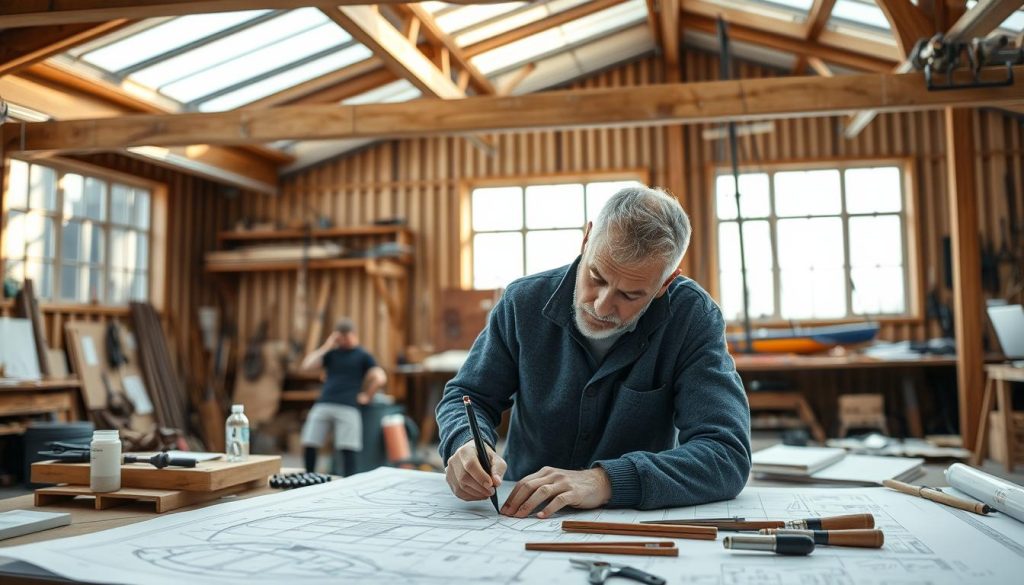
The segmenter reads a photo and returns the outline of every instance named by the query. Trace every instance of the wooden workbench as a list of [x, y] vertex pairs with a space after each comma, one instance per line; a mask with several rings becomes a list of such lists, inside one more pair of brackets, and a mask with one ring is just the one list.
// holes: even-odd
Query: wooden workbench
[[[15, 417], [48, 414], [53, 413], [60, 422], [78, 421], [80, 417], [78, 401], [81, 384], [76, 377], [62, 380], [20, 381], [0, 380], [0, 417]], [[0, 422], [0, 435], [9, 434], [19, 434], [22, 430], [16, 425], [4, 425]]]

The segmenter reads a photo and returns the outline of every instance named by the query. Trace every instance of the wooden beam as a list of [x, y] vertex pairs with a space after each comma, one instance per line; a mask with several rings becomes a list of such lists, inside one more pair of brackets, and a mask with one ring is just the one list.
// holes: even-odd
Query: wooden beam
[[960, 429], [964, 445], [974, 445], [983, 394], [983, 343], [984, 303], [981, 289], [978, 208], [978, 194], [976, 190], [973, 111], [961, 108], [947, 108], [945, 112], [945, 126], [948, 180], [947, 195], [951, 226], [954, 308]]
[[679, 68], [680, 58], [680, 0], [660, 0], [660, 13], [661, 35], [663, 46], [663, 57], [666, 69], [666, 80], [672, 82], [681, 81]]
[[409, 14], [417, 21], [421, 23], [421, 28], [425, 36], [446, 49], [451, 59], [460, 69], [469, 72], [471, 84], [479, 94], [495, 94], [496, 90], [489, 80], [471, 61], [460, 46], [446, 33], [438, 26], [432, 14], [418, 4], [395, 4], [394, 9], [400, 14]]
[[[480, 96], [457, 100], [419, 100], [401, 103], [350, 105], [294, 105], [268, 109], [167, 115], [131, 115], [108, 119], [6, 124], [3, 129], [11, 151], [91, 151], [141, 145], [240, 144], [288, 139], [301, 140], [453, 135], [521, 130], [590, 127], [609, 127], [823, 116], [870, 108], [888, 112], [924, 110], [969, 105], [976, 106], [1024, 103], [1024, 84], [995, 88], [978, 88], [931, 92], [925, 88], [923, 74], [867, 74], [832, 77], [785, 77], [556, 91], [511, 97]], [[1006, 72], [985, 70], [981, 79], [992, 80]], [[955, 74], [954, 81], [966, 81], [969, 72]], [[1024, 75], [1024, 66], [1012, 68], [1015, 75]]]
[[904, 57], [908, 56], [916, 43], [919, 39], [932, 37], [936, 33], [933, 24], [923, 11], [908, 0], [876, 0], [877, 5], [881, 9], [889, 23], [901, 53]]
[[[956, 21], [945, 34], [945, 40], [951, 43], [968, 41], [972, 38], [985, 36], [997, 27], [1024, 4], [1024, 0], [979, 0], [977, 4]], [[847, 138], [854, 139], [876, 117], [877, 112], [870, 110], [866, 110], [857, 113], [847, 124], [844, 133]], [[898, 74], [906, 73], [912, 70], [912, 65], [908, 60], [904, 60], [893, 71]]]
[[799, 76], [804, 75], [808, 66], [808, 58], [804, 55], [797, 55], [792, 71], [792, 75]]
[[[75, 23], [108, 21], [123, 18], [137, 19], [259, 9], [293, 9], [312, 6], [326, 8], [342, 5], [357, 5], [366, 4], [368, 0], [11, 0], [0, 3], [0, 28], [7, 28]], [[452, 0], [456, 4], [477, 4], [496, 3], [506, 0]], [[394, 4], [407, 2], [409, 0], [373, 0], [377, 4]]]
[[[103, 85], [93, 86], [89, 80], [65, 77], [65, 72], [46, 64], [35, 64], [20, 75], [0, 77], [0, 95], [12, 103], [25, 105], [59, 120], [68, 118], [109, 119], [141, 112], [155, 114], [167, 113], [147, 103], [127, 95], [122, 95]], [[130, 154], [150, 160], [162, 166], [186, 171], [215, 180], [226, 182], [248, 189], [268, 193], [275, 193], [277, 188], [277, 167], [292, 161], [291, 156], [258, 144], [250, 144], [236, 147], [195, 145], [174, 149], [149, 150]]]
[[[784, 36], [768, 31], [730, 22], [729, 31], [731, 40], [754, 44], [776, 50], [809, 57], [814, 56], [835, 64], [863, 71], [880, 72], [890, 72], [896, 60], [881, 59], [825, 45], [819, 42]], [[716, 21], [712, 18], [699, 14], [683, 11], [684, 27], [710, 34], [716, 34]]]
[[649, 29], [655, 44], [659, 51], [664, 51], [661, 35], [661, 27], [657, 4], [656, 0], [645, 0], [647, 11], [646, 17]]
[[549, 17], [475, 43], [464, 48], [464, 54], [468, 57], [472, 57], [499, 47], [528, 37], [572, 21], [579, 19], [622, 3], [625, 0], [595, 0], [555, 14]]
[[836, 2], [836, 0], [814, 0], [814, 1], [809, 11], [805, 26], [804, 37], [809, 40], [817, 40], [826, 26]]
[[390, 70], [382, 66], [377, 69], [309, 94], [287, 103], [294, 104], [328, 104], [337, 103], [394, 81], [399, 78]]
[[29, 66], [81, 44], [122, 28], [131, 22], [127, 20], [120, 19], [100, 24], [71, 24], [42, 28], [20, 28], [0, 31], [0, 76], [13, 74]]
[[372, 50], [394, 74], [407, 80], [427, 95], [448, 99], [463, 98], [466, 94], [457, 87], [450, 77], [446, 77], [439, 68], [397, 29], [381, 15], [376, 6], [341, 6], [331, 9], [323, 9], [325, 14], [344, 28], [357, 40]]
[[823, 77], [833, 77], [834, 73], [824, 61], [817, 57], [807, 57], [807, 64], [819, 75]]

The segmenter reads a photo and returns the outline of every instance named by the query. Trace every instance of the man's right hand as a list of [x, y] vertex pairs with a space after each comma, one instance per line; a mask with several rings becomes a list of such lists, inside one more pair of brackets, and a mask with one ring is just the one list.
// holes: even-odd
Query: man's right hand
[[326, 349], [332, 349], [338, 346], [340, 342], [342, 337], [341, 333], [337, 331], [333, 331], [329, 336], [324, 343], [322, 347]]
[[445, 472], [447, 481], [454, 495], [461, 499], [468, 501], [482, 500], [488, 498], [501, 483], [501, 478], [507, 467], [506, 462], [493, 451], [489, 445], [485, 446], [489, 456], [492, 472], [491, 477], [485, 472], [480, 463], [474, 441], [470, 440], [459, 448], [448, 460]]

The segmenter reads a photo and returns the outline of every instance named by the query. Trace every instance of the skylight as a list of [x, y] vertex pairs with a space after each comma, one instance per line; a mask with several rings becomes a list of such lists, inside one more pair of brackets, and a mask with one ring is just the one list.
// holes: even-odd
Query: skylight
[[230, 28], [267, 13], [267, 9], [241, 12], [190, 15], [173, 19], [85, 54], [83, 58], [86, 62], [111, 72], [115, 72]]
[[844, 21], [851, 24], [875, 29], [890, 30], [890, 25], [883, 12], [873, 1], [857, 0], [837, 0], [831, 15], [830, 22], [837, 21]]
[[435, 18], [436, 23], [441, 29], [450, 34], [457, 31], [463, 30], [478, 23], [498, 17], [526, 5], [526, 2], [507, 2], [505, 3], [483, 4], [464, 5], [452, 10], [443, 13]]

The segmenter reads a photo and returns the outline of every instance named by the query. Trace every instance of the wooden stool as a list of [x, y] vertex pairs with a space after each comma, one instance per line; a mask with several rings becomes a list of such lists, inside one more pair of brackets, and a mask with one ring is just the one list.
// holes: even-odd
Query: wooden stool
[[845, 437], [850, 429], [859, 428], [872, 428], [880, 430], [884, 435], [889, 435], [888, 427], [884, 409], [884, 396], [880, 394], [846, 394], [838, 397], [840, 427], [838, 437]]
[[747, 394], [751, 412], [762, 410], [787, 411], [795, 412], [800, 419], [808, 428], [810, 433], [815, 440], [823, 444], [827, 437], [802, 393], [791, 391], [752, 391]]
[[987, 378], [983, 398], [973, 456], [971, 462], [974, 466], [978, 466], [984, 461], [986, 452], [988, 423], [994, 394], [997, 400], [997, 412], [1001, 416], [1004, 438], [1005, 468], [1007, 472], [1013, 472], [1015, 461], [1015, 428], [1009, 382], [1024, 382], [1024, 369], [1005, 364], [994, 364], [984, 366]]

